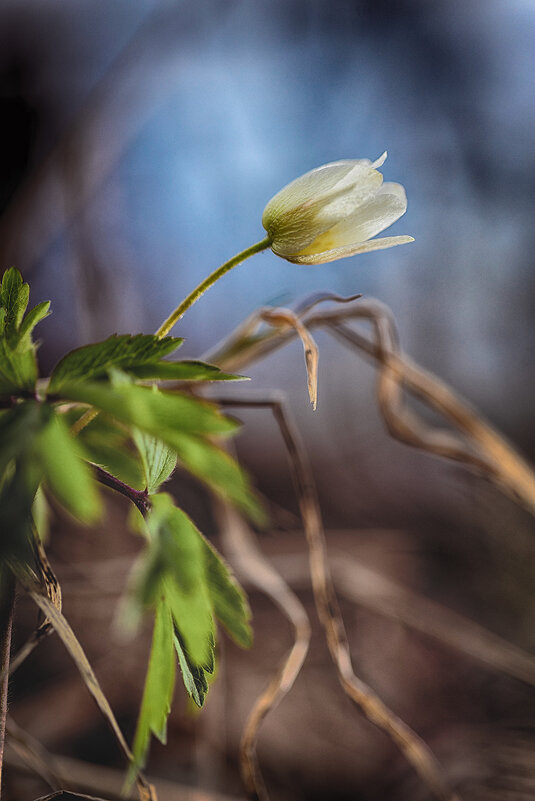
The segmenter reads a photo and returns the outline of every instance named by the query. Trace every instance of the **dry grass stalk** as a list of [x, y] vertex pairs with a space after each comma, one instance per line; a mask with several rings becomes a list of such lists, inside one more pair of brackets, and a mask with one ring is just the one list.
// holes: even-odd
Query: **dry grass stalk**
[[[44, 615], [46, 620], [54, 629], [60, 638], [79, 671], [81, 677], [100, 710], [110, 726], [119, 747], [128, 763], [133, 763], [133, 755], [118, 724], [114, 714], [82, 647], [60, 609], [57, 598], [51, 599], [48, 586], [44, 587], [42, 581], [21, 570], [17, 570], [17, 578], [28, 594]], [[135, 778], [138, 793], [140, 801], [158, 801], [154, 787], [146, 780], [142, 773], [138, 771]]]
[[260, 727], [269, 712], [273, 710], [291, 689], [300, 671], [308, 651], [310, 639], [310, 625], [306, 611], [295, 594], [263, 555], [257, 545], [252, 531], [240, 515], [229, 505], [218, 501], [217, 506], [224, 549], [239, 577], [271, 598], [293, 626], [294, 642], [267, 686], [256, 700], [244, 727], [240, 747], [240, 766], [244, 785], [250, 798], [265, 801], [269, 798], [259, 769], [256, 751]]
[[448, 788], [440, 765], [425, 742], [403, 721], [388, 708], [370, 687], [354, 674], [349, 646], [331, 578], [326, 555], [326, 546], [322, 521], [313, 478], [305, 451], [293, 422], [277, 397], [271, 400], [246, 400], [232, 399], [221, 403], [239, 407], [271, 408], [282, 435], [289, 458], [290, 466], [298, 495], [300, 510], [309, 551], [311, 578], [318, 615], [326, 633], [327, 643], [338, 673], [339, 680], [346, 693], [357, 705], [369, 720], [385, 732], [396, 744], [435, 796], [443, 801], [459, 801], [458, 797]]
[[[476, 623], [436, 602], [422, 596], [361, 562], [350, 554], [330, 551], [329, 559], [333, 580], [339, 595], [350, 601], [432, 638], [449, 648], [478, 661], [490, 668], [501, 672], [535, 687], [535, 657], [522, 649]], [[293, 588], [309, 588], [310, 576], [305, 555], [298, 554], [270, 557], [276, 568]], [[326, 533], [329, 541], [331, 531]]]
[[[293, 313], [307, 329], [323, 327], [345, 343], [379, 364], [378, 395], [381, 411], [391, 434], [402, 441], [431, 453], [465, 463], [496, 484], [507, 494], [535, 514], [535, 474], [532, 468], [501, 435], [440, 379], [414, 363], [400, 350], [394, 320], [388, 307], [376, 300], [361, 301], [347, 307], [320, 311], [316, 307], [322, 301], [341, 301], [335, 295], [320, 295], [303, 304]], [[288, 327], [265, 329], [266, 310], [259, 310], [234, 331], [229, 337], [204, 357], [228, 370], [240, 370], [246, 365], [267, 355], [295, 338], [295, 331]], [[404, 392], [411, 393], [445, 418], [454, 431], [445, 431], [430, 427], [406, 406]], [[348, 327], [346, 323], [353, 320], [363, 320], [373, 324], [372, 336]]]

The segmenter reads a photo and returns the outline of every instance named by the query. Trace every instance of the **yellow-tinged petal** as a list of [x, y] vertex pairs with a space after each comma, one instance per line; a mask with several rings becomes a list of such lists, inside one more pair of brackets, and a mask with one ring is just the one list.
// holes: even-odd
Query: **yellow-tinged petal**
[[360, 205], [353, 213], [343, 218], [329, 229], [318, 236], [305, 248], [300, 251], [298, 255], [306, 255], [344, 247], [367, 240], [384, 230], [395, 222], [405, 213], [407, 206], [406, 196], [403, 187], [398, 184], [388, 184], [388, 193], [382, 186], [380, 191]]
[[386, 249], [397, 245], [409, 243], [414, 241], [414, 237], [402, 235], [404, 236], [385, 237], [366, 241], [313, 254], [306, 255], [300, 254], [291, 257], [287, 257], [287, 260], [298, 264], [317, 264], [326, 263], [347, 257], [377, 250]]

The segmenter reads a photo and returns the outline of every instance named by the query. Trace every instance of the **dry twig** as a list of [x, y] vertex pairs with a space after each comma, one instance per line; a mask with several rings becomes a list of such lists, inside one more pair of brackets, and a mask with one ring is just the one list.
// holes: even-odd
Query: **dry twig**
[[218, 502], [219, 515], [225, 551], [239, 576], [271, 598], [291, 623], [294, 631], [294, 642], [267, 686], [255, 702], [244, 728], [240, 748], [240, 762], [243, 781], [250, 798], [265, 801], [269, 798], [259, 769], [256, 750], [260, 726], [265, 718], [291, 689], [299, 673], [308, 651], [310, 636], [310, 625], [305, 609], [297, 597], [260, 551], [246, 522], [229, 505]]
[[272, 410], [282, 435], [288, 453], [290, 465], [298, 496], [303, 525], [308, 544], [311, 578], [318, 615], [326, 633], [328, 646], [337, 670], [340, 682], [346, 693], [364, 713], [369, 720], [387, 733], [400, 749], [435, 796], [443, 801], [458, 801], [458, 797], [448, 788], [440, 765], [424, 741], [405, 723], [389, 709], [369, 686], [356, 676], [353, 670], [349, 646], [331, 578], [326, 555], [326, 547], [321, 516], [312, 474], [305, 451], [295, 427], [279, 399], [268, 400], [219, 400], [224, 405], [265, 408]]

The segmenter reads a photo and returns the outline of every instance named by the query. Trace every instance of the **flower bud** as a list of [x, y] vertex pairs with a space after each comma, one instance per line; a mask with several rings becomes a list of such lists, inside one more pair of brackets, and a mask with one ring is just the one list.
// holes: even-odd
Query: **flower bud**
[[371, 239], [405, 214], [407, 203], [404, 187], [396, 183], [383, 183], [383, 175], [376, 169], [383, 164], [387, 156], [386, 152], [374, 163], [367, 159], [333, 162], [314, 169], [287, 185], [269, 201], [263, 212], [262, 223], [268, 234], [273, 252], [289, 261], [304, 264], [323, 263], [365, 252], [382, 249], [414, 241], [409, 235]]

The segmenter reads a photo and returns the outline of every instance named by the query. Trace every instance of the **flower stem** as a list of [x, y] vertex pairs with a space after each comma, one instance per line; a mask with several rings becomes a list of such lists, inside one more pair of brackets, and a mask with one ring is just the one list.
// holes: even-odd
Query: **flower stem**
[[180, 304], [164, 322], [156, 332], [157, 337], [162, 338], [167, 335], [188, 309], [203, 295], [206, 290], [214, 284], [217, 280], [234, 267], [249, 257], [268, 248], [271, 244], [271, 238], [267, 237], [261, 241], [239, 253], [219, 267], [198, 285]]

